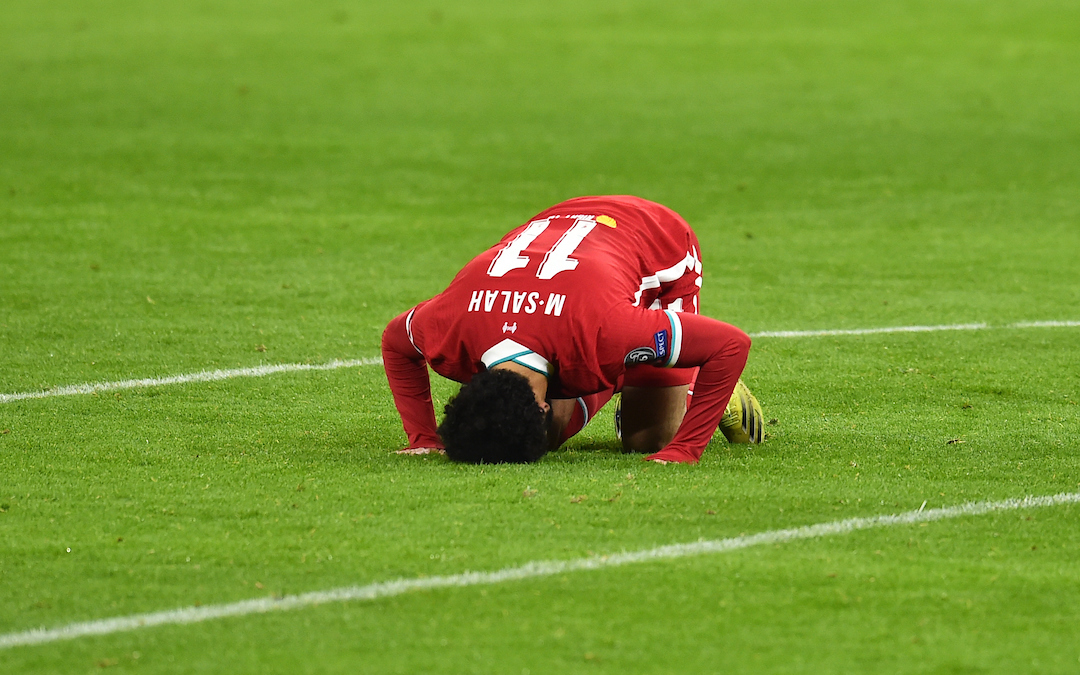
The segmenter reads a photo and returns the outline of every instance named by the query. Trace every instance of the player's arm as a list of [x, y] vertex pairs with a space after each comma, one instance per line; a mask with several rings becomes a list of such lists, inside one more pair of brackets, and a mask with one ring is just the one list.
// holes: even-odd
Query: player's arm
[[685, 313], [667, 312], [672, 323], [672, 346], [669, 367], [700, 367], [690, 406], [672, 441], [659, 452], [646, 458], [650, 460], [696, 463], [713, 435], [746, 363], [751, 343], [749, 336], [737, 327], [704, 316]]
[[409, 451], [428, 449], [441, 449], [443, 446], [437, 434], [428, 372], [425, 360], [409, 339], [406, 327], [407, 312], [390, 321], [383, 333], [381, 346], [384, 367], [396, 407], [401, 417], [409, 443]]

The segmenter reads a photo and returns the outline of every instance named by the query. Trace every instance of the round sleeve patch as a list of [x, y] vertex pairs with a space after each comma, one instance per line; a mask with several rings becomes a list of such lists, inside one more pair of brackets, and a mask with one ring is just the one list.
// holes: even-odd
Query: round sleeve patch
[[629, 352], [624, 359], [624, 364], [628, 366], [647, 363], [655, 361], [657, 357], [656, 351], [650, 347], [639, 347]]
[[664, 330], [659, 330], [653, 336], [653, 346], [646, 346], [635, 348], [627, 354], [624, 360], [624, 364], [628, 366], [666, 360], [669, 355], [671, 342], [668, 331]]

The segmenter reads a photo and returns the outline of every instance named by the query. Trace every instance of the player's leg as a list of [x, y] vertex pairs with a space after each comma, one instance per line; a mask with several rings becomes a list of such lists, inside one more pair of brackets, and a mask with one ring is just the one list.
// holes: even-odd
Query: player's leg
[[[658, 452], [674, 438], [689, 405], [688, 399], [698, 372], [697, 368], [664, 368], [646, 365], [628, 368], [624, 381], [619, 419], [623, 449], [627, 452], [641, 452], [651, 454]], [[701, 283], [701, 271], [700, 262], [687, 266], [677, 279], [662, 283], [658, 295], [649, 307], [655, 310], [667, 310], [697, 314], [699, 309], [698, 297]], [[687, 225], [688, 248], [691, 260], [700, 261], [700, 255], [696, 237]]]
[[613, 389], [602, 392], [574, 399], [550, 399], [552, 414], [548, 430], [549, 450], [555, 450], [571, 437], [577, 434], [613, 396]]
[[[649, 366], [636, 366], [627, 370], [621, 403], [620, 421], [624, 451], [656, 453], [672, 440], [691, 402], [697, 369], [668, 369]], [[719, 426], [730, 443], [759, 443], [764, 439], [761, 408], [756, 399], [740, 380]], [[695, 267], [681, 277], [662, 286], [655, 304], [659, 308], [688, 313], [697, 313], [700, 284], [700, 268]]]
[[547, 433], [549, 452], [557, 449], [564, 440], [564, 435], [570, 427], [571, 421], [578, 406], [576, 399], [552, 399], [550, 403], [552, 413]]
[[624, 386], [622, 391], [621, 406], [621, 435], [624, 452], [657, 453], [672, 440], [681, 423], [686, 411], [688, 384], [670, 386]]
[[[688, 408], [698, 368], [663, 368], [651, 366], [636, 366], [627, 370], [622, 391], [620, 427], [624, 450], [628, 451], [656, 453], [672, 440]], [[654, 300], [648, 305], [650, 309], [698, 314], [702, 269], [699, 243], [694, 232], [680, 217], [676, 221], [684, 228], [687, 245], [687, 253], [681, 272], [673, 279], [662, 281]], [[678, 265], [667, 272], [679, 271]]]

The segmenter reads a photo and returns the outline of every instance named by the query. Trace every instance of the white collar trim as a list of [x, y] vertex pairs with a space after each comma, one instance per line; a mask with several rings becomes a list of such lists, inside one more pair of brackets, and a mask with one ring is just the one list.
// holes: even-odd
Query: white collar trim
[[489, 349], [481, 356], [481, 360], [489, 370], [499, 364], [511, 361], [547, 376], [552, 374], [553, 366], [543, 357], [524, 346], [510, 339], [505, 339]]

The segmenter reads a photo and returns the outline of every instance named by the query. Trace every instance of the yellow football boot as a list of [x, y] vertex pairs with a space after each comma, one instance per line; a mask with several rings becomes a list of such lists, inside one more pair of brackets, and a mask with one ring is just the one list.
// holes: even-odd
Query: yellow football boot
[[746, 386], [740, 379], [737, 384], [719, 424], [719, 428], [729, 443], [761, 443], [764, 437], [763, 426], [763, 414], [760, 404]]

